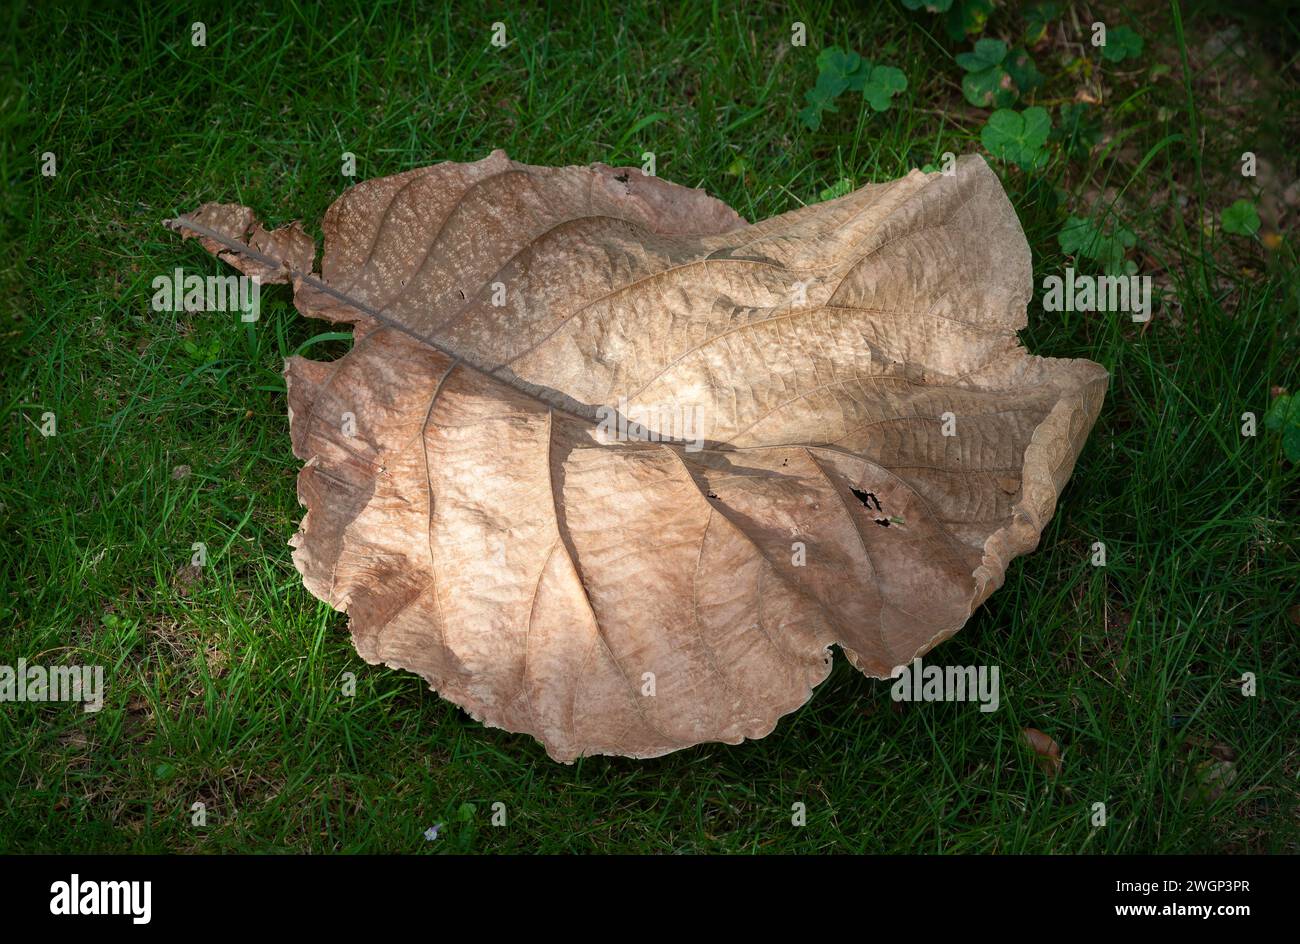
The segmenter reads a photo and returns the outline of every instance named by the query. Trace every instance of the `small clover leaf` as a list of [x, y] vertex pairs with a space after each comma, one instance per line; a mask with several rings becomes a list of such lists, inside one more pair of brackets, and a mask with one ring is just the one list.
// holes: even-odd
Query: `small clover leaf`
[[902, 71], [892, 66], [877, 65], [872, 67], [862, 91], [867, 102], [874, 111], [881, 112], [889, 109], [893, 97], [907, 88], [907, 79]]
[[1051, 130], [1050, 116], [1043, 107], [1030, 107], [1022, 113], [1007, 109], [999, 109], [990, 116], [981, 133], [981, 141], [986, 149], [995, 156], [1015, 163], [1025, 170], [1035, 169], [1044, 165], [1047, 159], [1045, 145]]
[[803, 93], [806, 104], [798, 113], [799, 120], [811, 130], [819, 129], [824, 112], [836, 113], [835, 99], [845, 91], [860, 91], [873, 111], [885, 111], [890, 107], [891, 99], [907, 87], [906, 78], [900, 70], [889, 66], [876, 65], [852, 51], [833, 46], [823, 50], [817, 57], [819, 72], [815, 87]]
[[1091, 220], [1071, 215], [1058, 236], [1058, 242], [1064, 253], [1092, 260], [1100, 264], [1107, 275], [1132, 274], [1136, 273], [1136, 264], [1125, 258], [1127, 251], [1137, 245], [1134, 232], [1122, 227], [1116, 227], [1108, 232]]
[[865, 73], [871, 66], [856, 53], [833, 46], [822, 50], [816, 59], [819, 71], [815, 87], [803, 93], [806, 105], [799, 113], [800, 121], [812, 131], [820, 128], [822, 112], [837, 112], [833, 102], [843, 91], [855, 86], [860, 89], [865, 79]]
[[1262, 222], [1255, 207], [1249, 200], [1239, 199], [1230, 206], [1220, 212], [1220, 221], [1224, 232], [1235, 235], [1246, 236], [1254, 235], [1259, 229]]
[[1281, 434], [1284, 453], [1293, 462], [1300, 462], [1300, 395], [1282, 394], [1274, 399], [1263, 421], [1266, 429]]
[[1019, 92], [1023, 94], [1033, 90], [1042, 84], [1044, 79], [1027, 51], [1022, 48], [1018, 48], [1009, 53], [1003, 64]]
[[832, 89], [832, 98], [847, 89], [860, 90], [870, 64], [854, 51], [846, 51], [833, 46], [822, 50], [817, 59], [819, 74], [818, 84]]
[[808, 104], [799, 112], [800, 120], [813, 131], [820, 127], [822, 111], [837, 112], [833, 102], [838, 93], [837, 86], [841, 92], [844, 88], [835, 77], [827, 77], [827, 73], [821, 73], [815, 87], [805, 92], [804, 97]]
[[1120, 62], [1128, 58], [1138, 59], [1142, 54], [1144, 47], [1144, 43], [1140, 35], [1127, 26], [1119, 26], [1107, 31], [1105, 45], [1102, 46], [1102, 57], [1109, 62]]
[[967, 72], [962, 81], [963, 94], [969, 103], [978, 107], [1005, 108], [1014, 102], [1017, 94], [1011, 76], [1003, 65], [1007, 55], [1007, 45], [999, 39], [983, 38], [974, 43], [974, 51], [957, 54], [956, 63]]
[[1007, 46], [1003, 41], [992, 38], [983, 38], [976, 41], [972, 52], [959, 53], [955, 58], [958, 65], [967, 71], [978, 71], [998, 65], [1005, 59], [1007, 52]]
[[1058, 235], [1058, 242], [1062, 251], [1068, 254], [1089, 254], [1093, 244], [1098, 237], [1099, 230], [1090, 220], [1070, 215], [1064, 227]]

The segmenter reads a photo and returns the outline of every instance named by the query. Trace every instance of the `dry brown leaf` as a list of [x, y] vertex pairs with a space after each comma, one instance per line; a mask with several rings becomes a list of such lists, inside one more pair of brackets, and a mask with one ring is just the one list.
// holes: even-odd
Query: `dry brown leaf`
[[1036, 762], [1041, 770], [1050, 776], [1054, 776], [1060, 773], [1062, 766], [1061, 748], [1053, 738], [1040, 730], [1030, 727], [1024, 727], [1022, 731], [1022, 737], [1025, 743], [1034, 753]]
[[[1094, 362], [1033, 357], [1016, 343], [1031, 293], [1030, 248], [999, 182], [980, 157], [962, 158], [953, 176], [919, 173], [750, 225], [709, 195], [623, 168], [523, 166], [498, 151], [476, 164], [443, 164], [359, 184], [327, 211], [320, 275], [308, 273], [313, 250], [297, 224], [268, 233], [243, 206], [209, 204], [169, 225], [262, 281], [291, 281], [302, 314], [355, 325], [354, 349], [332, 364], [293, 357], [286, 366], [293, 451], [304, 460], [298, 494], [307, 508], [293, 556], [310, 592], [348, 614], [355, 646], [364, 660], [412, 670], [486, 724], [535, 735], [559, 761], [599, 753], [651, 758], [695, 743], [763, 737], [828, 675], [833, 643], [864, 673], [880, 679], [953, 634], [1002, 581], [1009, 560], [1035, 547], [1099, 410], [1108, 378]], [[673, 441], [610, 441], [600, 427], [610, 406]]]

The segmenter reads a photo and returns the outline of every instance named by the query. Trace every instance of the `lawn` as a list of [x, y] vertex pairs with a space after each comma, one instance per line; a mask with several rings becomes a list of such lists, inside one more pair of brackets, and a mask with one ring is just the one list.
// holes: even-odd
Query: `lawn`
[[[1039, 37], [1030, 12], [1006, 3], [948, 34], [948, 17], [897, 2], [856, 5], [568, 3], [506, 9], [379, 2], [269, 5], [236, 14], [228, 5], [12, 4], [4, 14], [3, 125], [3, 449], [0, 455], [0, 664], [102, 664], [107, 679], [102, 711], [57, 703], [0, 704], [0, 852], [822, 852], [1247, 853], [1300, 851], [1298, 463], [1267, 416], [1275, 398], [1300, 388], [1300, 290], [1295, 272], [1300, 204], [1300, 17], [1234, 3], [1059, 4]], [[964, 703], [901, 703], [842, 659], [811, 701], [761, 741], [697, 747], [649, 761], [599, 757], [557, 765], [532, 738], [483, 727], [410, 674], [367, 665], [353, 651], [344, 618], [304, 590], [287, 545], [300, 520], [281, 371], [285, 356], [338, 357], [350, 343], [337, 327], [299, 317], [285, 285], [266, 289], [258, 323], [221, 313], [154, 312], [152, 279], [174, 272], [227, 275], [226, 266], [160, 225], [205, 201], [243, 202], [273, 225], [300, 218], [318, 240], [321, 215], [347, 185], [343, 154], [355, 155], [357, 181], [445, 161], [475, 161], [497, 148], [526, 163], [640, 165], [649, 150], [663, 179], [707, 189], [752, 222], [961, 153], [983, 153], [1001, 176], [1033, 250], [1036, 292], [1022, 340], [1034, 354], [1097, 360], [1112, 377], [1101, 415], [1037, 551], [1013, 562], [1004, 585], [932, 659], [1001, 668], [1001, 708], [990, 714]], [[968, 101], [958, 58], [983, 37], [1026, 47], [1042, 76], [1005, 107], [1046, 110], [1054, 133], [1016, 161], [989, 153], [989, 108]], [[1043, 278], [1106, 265], [1152, 277], [1156, 301], [1148, 323], [1114, 313], [1044, 311]], [[818, 85], [818, 53], [833, 45], [900, 70], [907, 83], [880, 112], [849, 90], [810, 122], [804, 93]], [[1144, 41], [1119, 60], [1090, 43], [1093, 21]], [[1063, 751], [1055, 772], [1024, 745], [1023, 728], [1045, 731]]]

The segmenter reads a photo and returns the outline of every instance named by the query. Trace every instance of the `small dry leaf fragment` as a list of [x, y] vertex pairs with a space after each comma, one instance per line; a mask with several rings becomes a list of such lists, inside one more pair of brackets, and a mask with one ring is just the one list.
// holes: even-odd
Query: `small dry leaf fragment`
[[265, 231], [246, 208], [212, 204], [168, 224], [250, 275], [293, 282], [295, 306], [306, 316], [354, 324], [355, 346], [332, 364], [292, 357], [286, 367], [291, 435], [305, 515], [293, 558], [310, 592], [348, 614], [355, 647], [366, 661], [410, 669], [486, 724], [535, 735], [558, 760], [599, 753], [649, 758], [697, 743], [763, 737], [826, 677], [834, 644], [864, 673], [880, 679], [950, 636], [1002, 582], [1009, 560], [1035, 548], [1101, 406], [1108, 376], [1097, 363], [1030, 356], [1016, 341], [1031, 293], [1029, 245], [997, 178], [979, 157], [960, 159], [955, 175], [914, 173], [751, 225], [709, 195], [625, 168], [524, 166], [497, 151], [480, 162], [426, 167], [351, 187], [327, 211], [319, 273], [299, 227]]
[[1225, 743], [1192, 736], [1185, 739], [1182, 745], [1183, 752], [1192, 763], [1190, 780], [1184, 794], [1185, 801], [1203, 804], [1211, 803], [1220, 798], [1235, 783], [1237, 751]]
[[1236, 779], [1235, 762], [1215, 759], [1208, 759], [1197, 764], [1193, 770], [1195, 786], [1191, 797], [1202, 803], [1211, 803], [1220, 798], [1232, 786]]
[[1022, 737], [1025, 744], [1034, 752], [1036, 762], [1041, 770], [1048, 775], [1054, 776], [1060, 773], [1062, 766], [1061, 748], [1053, 738], [1036, 728], [1027, 727], [1022, 730]]
[[203, 655], [209, 674], [216, 678], [220, 678], [225, 674], [229, 660], [226, 652], [218, 646], [210, 645], [204, 648]]

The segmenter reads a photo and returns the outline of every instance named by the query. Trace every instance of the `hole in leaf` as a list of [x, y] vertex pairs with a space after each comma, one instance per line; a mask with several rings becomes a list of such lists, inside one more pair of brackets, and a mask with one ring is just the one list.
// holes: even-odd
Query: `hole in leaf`
[[879, 511], [883, 510], [880, 501], [874, 493], [850, 487], [851, 491], [865, 507]]

